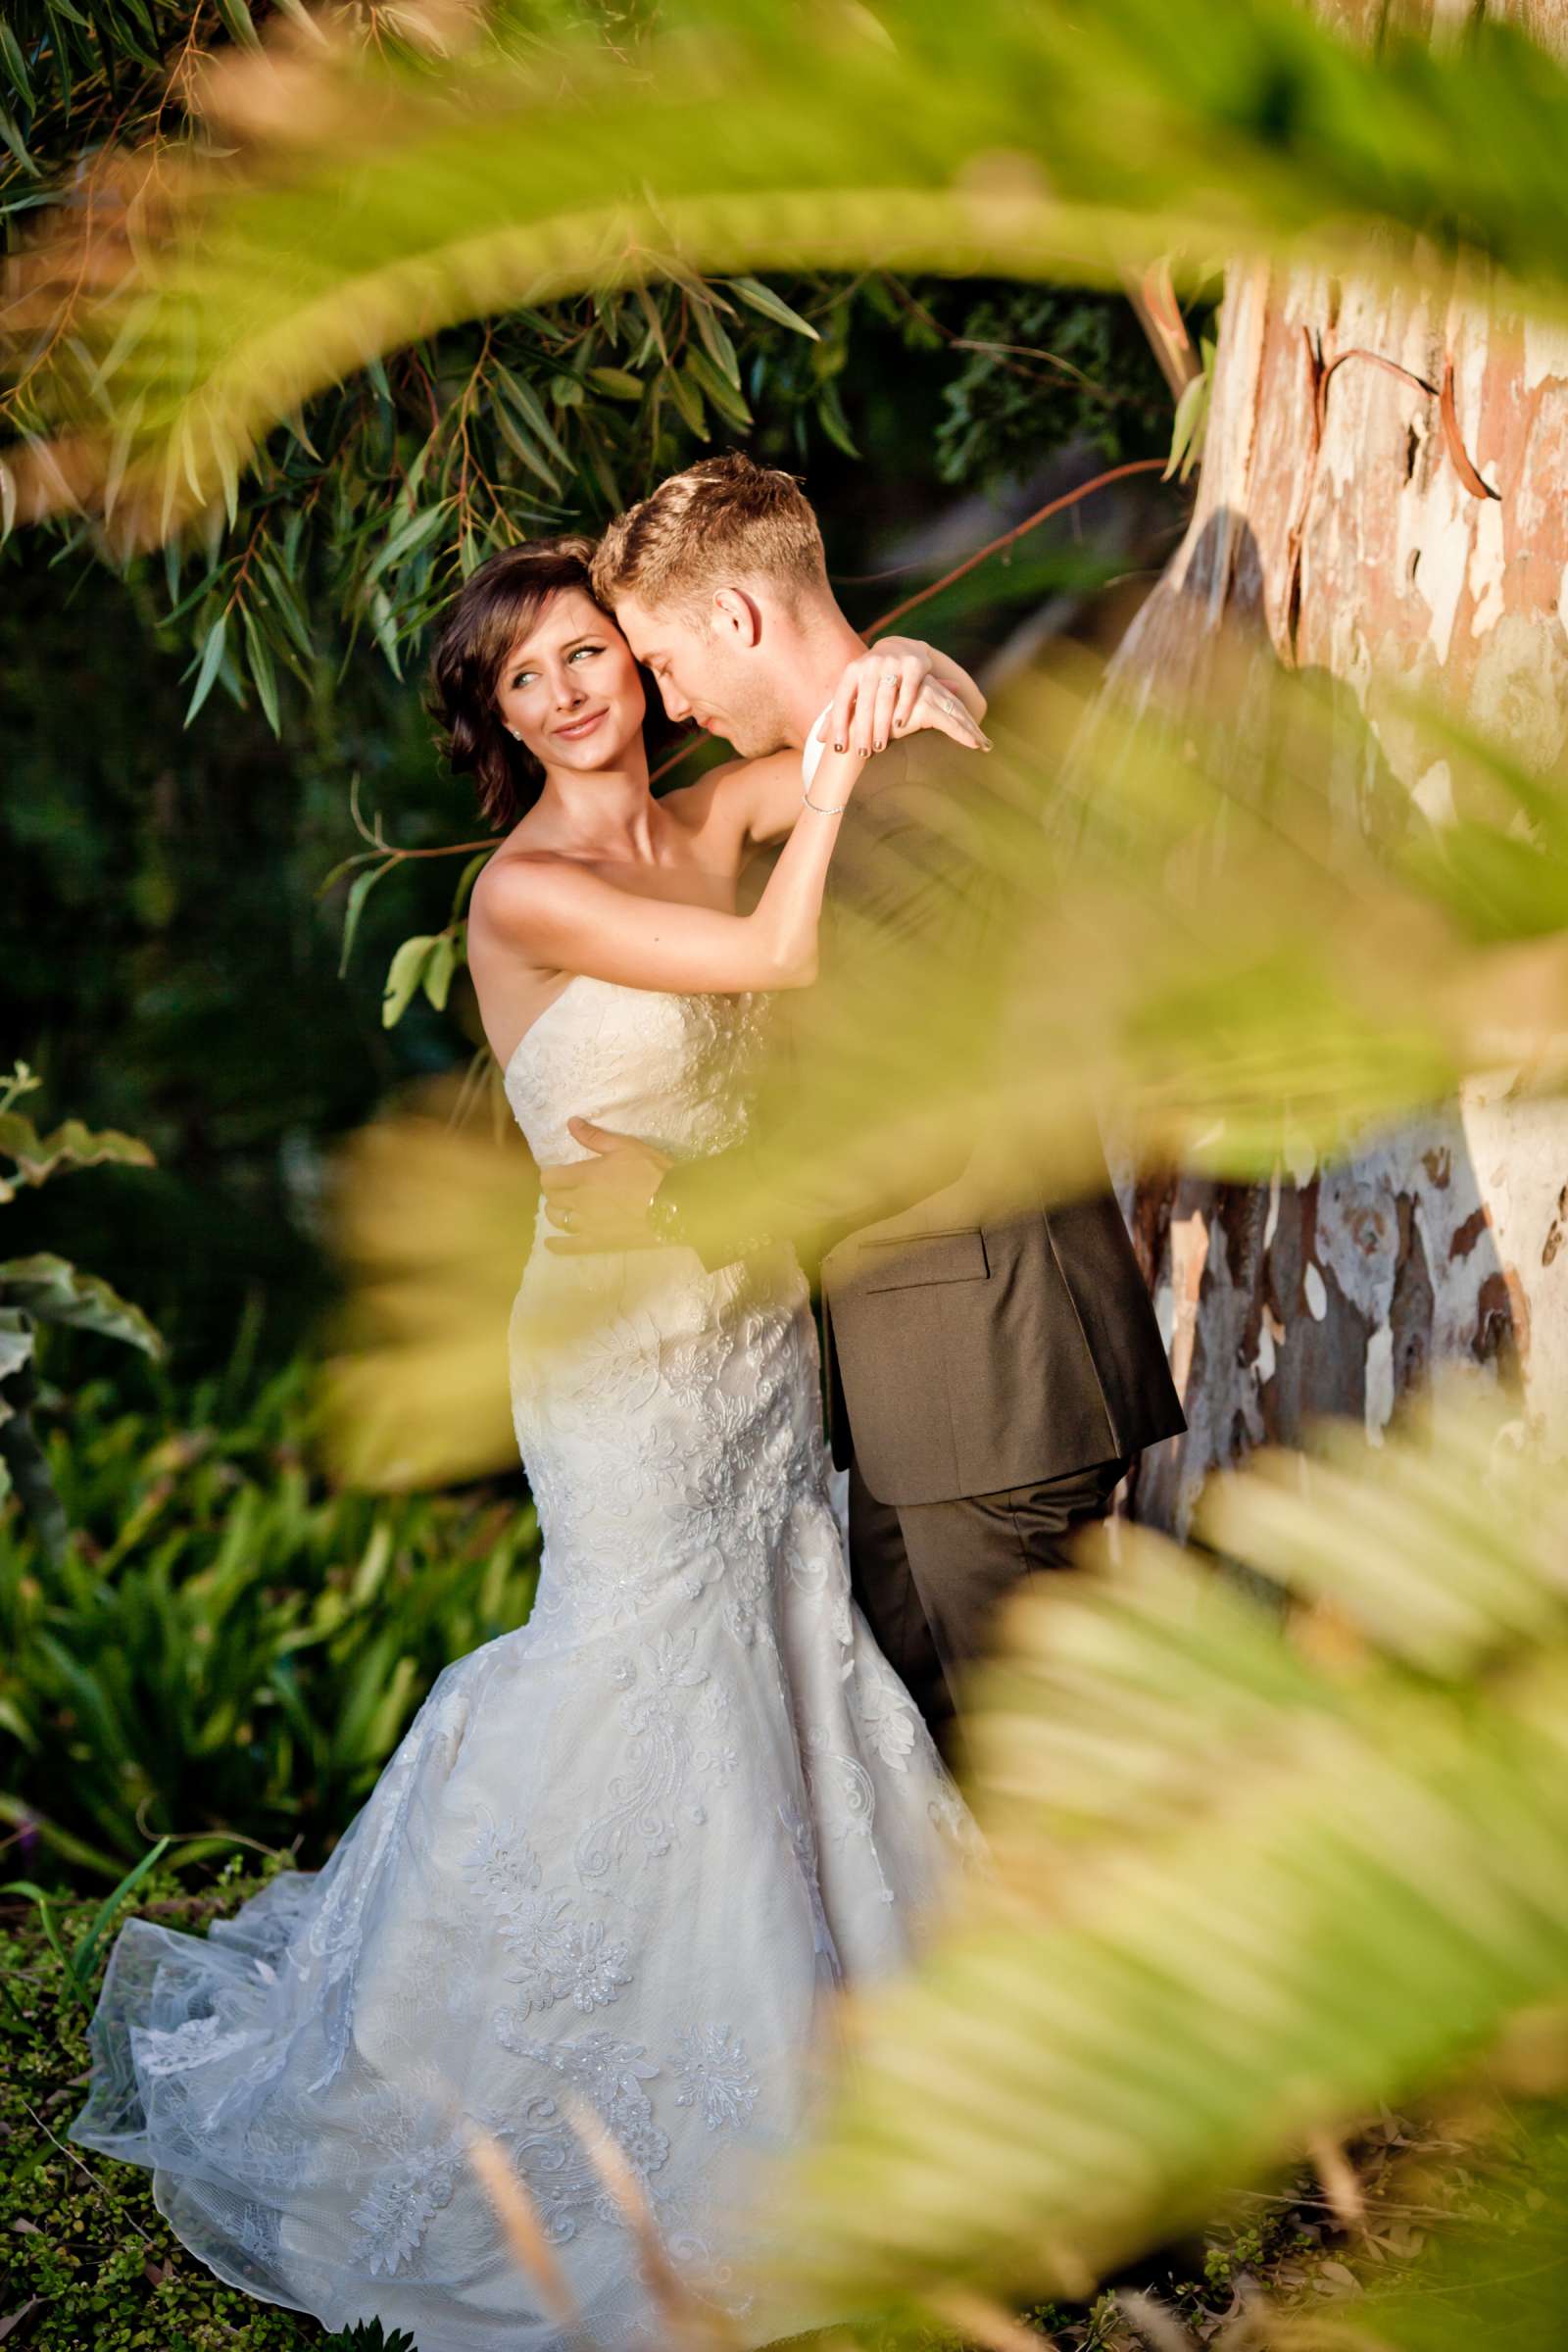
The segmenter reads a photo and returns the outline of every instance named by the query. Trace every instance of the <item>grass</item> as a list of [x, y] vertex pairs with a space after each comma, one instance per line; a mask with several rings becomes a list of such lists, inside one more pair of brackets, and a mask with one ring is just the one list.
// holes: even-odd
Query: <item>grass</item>
[[[92, 1929], [100, 1898], [62, 1893], [43, 1915], [37, 1902], [13, 1896], [0, 1901], [0, 2035], [4, 2044], [0, 2135], [4, 2227], [0, 2231], [0, 2341], [35, 2352], [287, 2352], [304, 2345], [381, 2352], [379, 2328], [330, 2335], [312, 2320], [268, 2306], [221, 2285], [173, 2236], [153, 2203], [149, 2172], [89, 2156], [64, 2139], [64, 2129], [82, 2101], [88, 2070], [87, 2016], [62, 1958]], [[167, 1869], [153, 1873], [130, 1896], [131, 1907], [180, 1928], [199, 1931], [262, 1886], [273, 1871], [242, 1873], [236, 1859], [195, 1891]], [[101, 1940], [90, 1992], [94, 1993], [112, 1932]]]
[[[63, 2135], [83, 2098], [89, 2064], [85, 2028], [114, 1931], [131, 1909], [196, 1933], [260, 1889], [287, 1858], [254, 1869], [235, 1856], [195, 1886], [161, 1860], [103, 1922], [101, 1897], [58, 1889], [45, 1908], [29, 1896], [0, 1895], [0, 2343], [44, 2352], [287, 2352], [296, 2347], [383, 2352], [378, 2327], [333, 2335], [308, 2318], [261, 2303], [221, 2285], [173, 2236], [152, 2201], [150, 2174], [76, 2150]], [[1360, 2294], [1369, 2275], [1396, 2272], [1420, 2250], [1422, 2235], [1402, 2218], [1405, 2175], [1419, 2134], [1392, 2116], [1372, 2123], [1351, 2151], [1365, 2222], [1348, 2234], [1310, 2169], [1273, 2192], [1246, 2197], [1205, 2238], [1164, 2249], [1110, 2285], [1087, 2307], [1039, 2306], [1028, 2322], [1062, 2352], [1146, 2352], [1137, 2297], [1152, 2296], [1186, 2346], [1209, 2345], [1258, 2296], [1283, 2309], [1319, 2309]], [[68, 1964], [97, 1926], [101, 1931], [79, 1984]], [[1452, 2138], [1424, 2145], [1452, 2170], [1462, 2159]], [[924, 2352], [961, 2352], [958, 2336], [931, 2334]], [[405, 2335], [384, 2338], [385, 2352], [417, 2352]]]

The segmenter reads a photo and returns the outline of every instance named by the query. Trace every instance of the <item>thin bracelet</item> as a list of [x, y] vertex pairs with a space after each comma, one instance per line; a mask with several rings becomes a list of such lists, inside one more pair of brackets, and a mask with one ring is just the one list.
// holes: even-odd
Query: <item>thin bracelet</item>
[[809, 796], [808, 784], [803, 786], [802, 800], [804, 805], [819, 813], [844, 813], [849, 804], [830, 807], [815, 803]]

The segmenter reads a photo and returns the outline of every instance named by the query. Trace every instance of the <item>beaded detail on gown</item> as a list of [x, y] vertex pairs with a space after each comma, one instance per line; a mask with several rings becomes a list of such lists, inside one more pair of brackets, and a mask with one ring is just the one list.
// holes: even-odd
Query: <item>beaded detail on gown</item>
[[[799, 1264], [778, 1245], [710, 1276], [685, 1248], [578, 1258], [533, 1250], [513, 1310], [512, 1376], [515, 1429], [544, 1530], [540, 1592], [529, 1623], [445, 1667], [368, 1798], [320, 1871], [285, 1874], [202, 1938], [134, 1918], [118, 1936], [92, 2030], [93, 2083], [70, 2135], [82, 2145], [154, 2168], [156, 2200], [184, 2243], [226, 2282], [340, 2327], [373, 2316], [412, 2332], [420, 2352], [535, 2352], [592, 2342], [613, 2352], [658, 2341], [630, 2235], [585, 2154], [572, 2111], [594, 2110], [636, 2170], [675, 2261], [760, 2343], [812, 2317], [747, 2303], [733, 2265], [747, 2167], [796, 2139], [809, 2112], [832, 1988], [895, 1966], [973, 1843], [973, 1830], [913, 1706], [853, 1604], [820, 1431], [816, 1342]], [[564, 1125], [576, 1111], [683, 1154], [717, 1151], [741, 1135], [765, 999], [663, 994], [576, 978], [532, 1025], [505, 1073], [512, 1109], [541, 1162], [584, 1156]], [[499, 2140], [530, 2191], [570, 2283], [583, 2325], [564, 2328], [509, 2254], [466, 2151], [472, 2122]]]

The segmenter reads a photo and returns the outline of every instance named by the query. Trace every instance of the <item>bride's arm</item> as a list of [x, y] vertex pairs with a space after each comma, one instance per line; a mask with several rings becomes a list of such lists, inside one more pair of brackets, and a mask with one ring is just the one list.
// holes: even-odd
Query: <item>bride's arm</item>
[[493, 860], [475, 884], [473, 914], [498, 938], [537, 966], [651, 990], [726, 993], [807, 987], [817, 977], [817, 927], [825, 882], [844, 809], [865, 765], [858, 754], [827, 752], [816, 770], [809, 808], [802, 808], [798, 774], [794, 794], [802, 819], [779, 857], [756, 908], [744, 915], [629, 894], [569, 859], [511, 858]]

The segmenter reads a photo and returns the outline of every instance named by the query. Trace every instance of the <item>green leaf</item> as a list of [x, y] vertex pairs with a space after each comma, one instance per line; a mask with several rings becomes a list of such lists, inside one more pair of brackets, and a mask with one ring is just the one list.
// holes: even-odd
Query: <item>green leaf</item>
[[259, 37], [244, 0], [215, 0], [219, 15], [233, 40], [240, 45], [253, 48], [260, 47]]
[[191, 700], [184, 716], [183, 725], [188, 728], [203, 706], [219, 673], [223, 657], [226, 633], [226, 615], [220, 612], [209, 628], [203, 644], [196, 681]]
[[0, 1156], [14, 1160], [23, 1181], [34, 1187], [67, 1170], [107, 1163], [147, 1167], [156, 1164], [153, 1152], [144, 1142], [116, 1130], [92, 1131], [80, 1120], [69, 1119], [41, 1138], [31, 1120], [16, 1110], [0, 1111]]
[[272, 734], [278, 738], [280, 732], [276, 680], [270, 653], [248, 607], [242, 615], [251, 674]]
[[693, 433], [704, 440], [710, 437], [700, 392], [687, 368], [670, 366], [662, 371], [658, 381], [667, 389], [685, 422]]
[[569, 468], [571, 461], [566, 450], [560, 440], [534, 388], [502, 366], [495, 369], [496, 382], [503, 395], [513, 406], [521, 421], [536, 435], [548, 454], [564, 468]]
[[401, 679], [402, 669], [397, 638], [397, 621], [390, 600], [384, 588], [378, 584], [371, 591], [370, 608], [373, 635], [394, 675]]
[[641, 400], [645, 387], [642, 379], [628, 369], [612, 366], [595, 366], [588, 370], [589, 380], [612, 398], [635, 402]]
[[694, 379], [717, 409], [734, 422], [744, 426], [753, 423], [752, 414], [744, 399], [701, 351], [694, 348], [687, 352], [685, 363]]
[[71, 110], [74, 81], [69, 38], [63, 30], [61, 20], [62, 14], [75, 15], [74, 10], [63, 8], [59, 0], [44, 0], [44, 11], [50, 33], [50, 45], [55, 66], [61, 107], [68, 116]]
[[70, 1977], [69, 1959], [59, 1936], [50, 1907], [59, 1897], [48, 1892], [31, 1881], [20, 1880], [0, 1885], [0, 1894], [19, 1894], [34, 1902], [37, 1908], [40, 1926], [51, 1948], [60, 1962], [68, 1981]]
[[498, 404], [495, 414], [496, 426], [503, 438], [524, 465], [557, 496], [561, 495], [562, 481], [529, 435], [519, 425], [504, 404]]
[[585, 417], [582, 428], [584, 444], [590, 468], [609, 509], [612, 512], [620, 511], [626, 503], [611, 463], [604, 436], [593, 421]]
[[760, 314], [812, 341], [820, 341], [819, 331], [763, 283], [750, 276], [742, 276], [727, 280], [743, 301]]
[[645, 337], [638, 355], [638, 365], [643, 364], [656, 350], [662, 361], [669, 357], [664, 325], [653, 297], [648, 288], [639, 283], [631, 289], [645, 319]]
[[455, 890], [452, 905], [452, 916], [455, 921], [461, 913], [470, 889], [478, 874], [494, 854], [490, 849], [483, 849], [474, 854], [465, 865]]
[[453, 932], [445, 932], [436, 938], [421, 970], [421, 982], [428, 1001], [437, 1009], [445, 1009], [451, 980], [460, 959], [459, 941]]
[[404, 559], [433, 536], [446, 518], [445, 506], [437, 506], [417, 512], [407, 517], [391, 534], [379, 551], [366, 575], [366, 586], [369, 587], [391, 566]]
[[164, 1351], [161, 1337], [141, 1309], [122, 1298], [103, 1278], [85, 1273], [54, 1254], [42, 1252], [0, 1262], [0, 1298], [8, 1306], [21, 1308], [37, 1321], [86, 1329], [132, 1346], [156, 1358]]
[[35, 108], [34, 94], [22, 50], [8, 23], [0, 15], [0, 58], [4, 59], [25, 108], [30, 112]]
[[338, 977], [345, 977], [366, 901], [374, 885], [390, 870], [395, 860], [388, 860], [380, 864], [369, 866], [356, 875], [347, 897], [338, 970]]
[[33, 162], [20, 128], [7, 109], [0, 104], [0, 138], [11, 151], [24, 171], [34, 179], [40, 175], [37, 165]]
[[281, 616], [303, 660], [308, 663], [315, 659], [315, 650], [309, 627], [292, 583], [282, 565], [264, 550], [258, 553], [257, 566], [270, 594], [273, 605]]
[[732, 341], [710, 304], [694, 303], [693, 310], [699, 336], [715, 368], [738, 395], [741, 384], [740, 365]]
[[818, 416], [829, 439], [845, 454], [853, 459], [858, 459], [860, 454], [853, 439], [836, 382], [830, 378], [822, 384], [816, 402]]
[[402, 1018], [419, 984], [427, 960], [439, 943], [434, 935], [424, 935], [408, 938], [397, 949], [390, 964], [382, 1002], [383, 1028], [390, 1029]]
[[150, 1875], [171, 1845], [172, 1839], [167, 1836], [160, 1838], [138, 1864], [123, 1877], [102, 1903], [87, 1930], [73, 1948], [68, 1965], [71, 1976], [83, 1999], [87, 1999], [93, 1962], [108, 1927], [127, 1895]]

